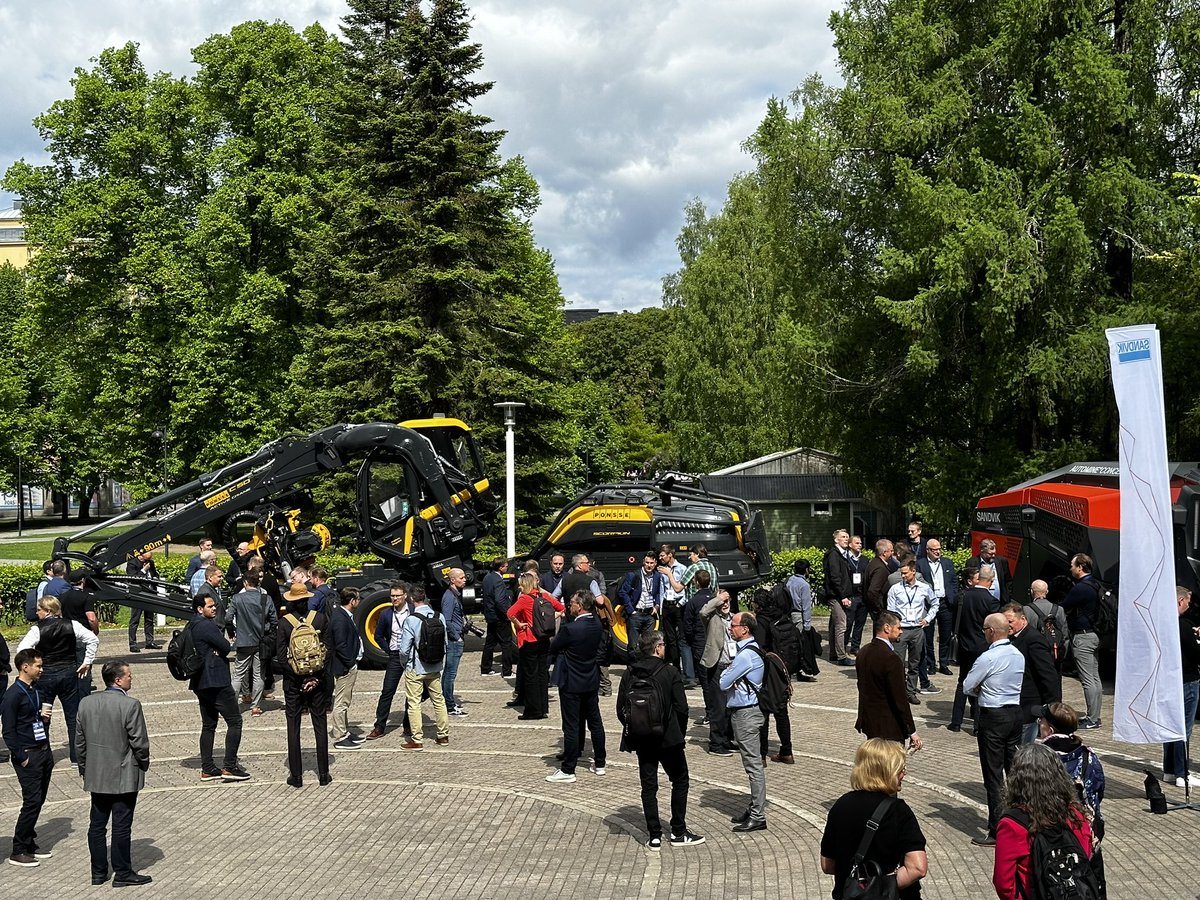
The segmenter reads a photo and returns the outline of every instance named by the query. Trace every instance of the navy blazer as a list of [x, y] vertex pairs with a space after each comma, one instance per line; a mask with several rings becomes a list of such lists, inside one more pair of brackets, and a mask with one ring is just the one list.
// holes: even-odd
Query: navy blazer
[[327, 664], [328, 670], [336, 677], [344, 676], [357, 665], [358, 654], [360, 645], [357, 628], [351, 615], [347, 615], [345, 608], [340, 606], [332, 610], [328, 618], [330, 633], [329, 645], [331, 650]]
[[550, 643], [550, 651], [559, 655], [556, 663], [555, 682], [559, 688], [569, 693], [585, 693], [598, 690], [600, 674], [597, 656], [602, 637], [602, 626], [594, 614], [587, 614], [563, 624]]
[[[947, 606], [954, 604], [958, 589], [956, 573], [952, 561], [943, 555], [938, 561], [942, 569], [945, 592], [945, 602]], [[925, 582], [932, 587], [933, 581], [931, 561], [927, 558], [919, 558], [917, 562], [918, 572]]]
[[204, 689], [230, 687], [232, 683], [227, 656], [231, 649], [230, 643], [226, 640], [216, 622], [198, 614], [192, 620], [192, 633], [194, 646], [203, 661], [203, 668], [190, 680], [189, 689], [193, 691]]
[[[633, 614], [641, 595], [641, 574], [644, 570], [640, 567], [625, 575], [618, 591], [618, 596], [622, 604], [622, 615], [627, 620]], [[666, 579], [656, 571], [652, 574], [651, 583], [651, 594], [654, 604], [655, 613], [660, 612]]]

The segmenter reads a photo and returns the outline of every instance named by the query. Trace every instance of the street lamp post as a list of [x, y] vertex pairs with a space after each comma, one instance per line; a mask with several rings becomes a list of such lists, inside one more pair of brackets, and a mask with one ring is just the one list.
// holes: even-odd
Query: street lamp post
[[515, 541], [515, 436], [516, 410], [525, 406], [522, 402], [507, 401], [493, 404], [503, 411], [506, 430], [505, 439], [506, 465], [506, 552], [509, 559], [516, 555]]
[[23, 536], [24, 491], [22, 467], [22, 456], [20, 450], [16, 449], [17, 469], [17, 517], [18, 537]]
[[[165, 492], [167, 488], [167, 433], [165, 428], [160, 428], [152, 432], [151, 437], [161, 442], [162, 459], [160, 491]], [[168, 541], [164, 546], [164, 559], [169, 559], [170, 545]]]

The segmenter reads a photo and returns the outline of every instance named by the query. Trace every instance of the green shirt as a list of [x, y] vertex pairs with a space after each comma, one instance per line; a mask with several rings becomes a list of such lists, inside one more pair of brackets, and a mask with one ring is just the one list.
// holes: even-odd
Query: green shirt
[[685, 589], [685, 595], [689, 601], [699, 587], [693, 584], [696, 573], [702, 570], [708, 572], [711, 580], [709, 587], [715, 596], [718, 589], [718, 578], [716, 568], [705, 558], [700, 558], [688, 567], [680, 579]]

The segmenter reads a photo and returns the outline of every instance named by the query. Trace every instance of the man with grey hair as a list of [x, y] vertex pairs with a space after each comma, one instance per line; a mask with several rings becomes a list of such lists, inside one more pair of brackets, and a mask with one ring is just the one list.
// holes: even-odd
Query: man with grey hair
[[1011, 628], [1003, 613], [991, 613], [984, 619], [983, 632], [989, 646], [975, 661], [963, 684], [965, 693], [978, 697], [977, 739], [983, 779], [988, 801], [988, 827], [986, 836], [973, 838], [972, 843], [981, 846], [995, 846], [997, 825], [1002, 811], [1005, 776], [1020, 741], [1022, 728], [1020, 700], [1025, 665], [1024, 655], [1010, 642]]
[[824, 599], [830, 610], [829, 630], [830, 648], [830, 661], [838, 665], [854, 665], [848, 655], [845, 642], [849, 612], [854, 592], [852, 567], [848, 559], [850, 536], [846, 529], [837, 529], [832, 535], [833, 545], [825, 554], [823, 562], [824, 578]]
[[[984, 621], [988, 615], [999, 612], [1000, 605], [989, 590], [994, 579], [994, 570], [986, 565], [979, 569], [970, 586], [961, 596], [958, 627], [956, 632], [959, 642], [958, 658], [959, 671], [958, 682], [948, 730], [955, 732], [960, 731], [967, 704], [968, 695], [964, 688], [964, 682], [974, 663], [988, 646], [983, 633]], [[972, 716], [978, 726], [978, 701], [973, 695], [970, 699]]]
[[595, 598], [601, 595], [601, 589], [591, 569], [591, 561], [586, 553], [577, 553], [572, 558], [572, 568], [562, 579], [560, 585], [561, 597], [568, 599], [581, 590], [589, 590]]
[[968, 561], [968, 567], [982, 568], [984, 566], [991, 566], [994, 574], [989, 589], [995, 599], [1002, 603], [1011, 601], [1011, 576], [1008, 560], [997, 553], [997, 545], [994, 539], [986, 538], [981, 541], [979, 554]]
[[890, 560], [894, 552], [892, 542], [886, 539], [880, 539], [875, 546], [875, 556], [867, 566], [865, 579], [864, 598], [868, 611], [873, 621], [886, 610], [887, 596], [889, 588], [888, 580], [891, 572]]

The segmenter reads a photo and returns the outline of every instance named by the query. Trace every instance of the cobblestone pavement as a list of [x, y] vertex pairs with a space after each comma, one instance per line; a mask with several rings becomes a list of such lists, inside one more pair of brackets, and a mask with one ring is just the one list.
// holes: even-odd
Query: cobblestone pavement
[[[467, 652], [457, 684], [470, 716], [452, 719], [450, 745], [436, 747], [428, 714], [426, 751], [404, 754], [398, 730], [355, 751], [334, 752], [332, 786], [317, 786], [312, 751], [306, 753], [307, 783], [298, 791], [287, 786], [285, 724], [281, 702], [269, 702], [263, 718], [246, 717], [241, 760], [255, 778], [242, 784], [200, 784], [197, 754], [198, 708], [183, 685], [170, 679], [162, 650], [134, 655], [135, 693], [144, 701], [154, 756], [134, 822], [134, 865], [156, 879], [142, 894], [210, 900], [216, 890], [233, 897], [363, 897], [375, 893], [462, 898], [828, 898], [832, 880], [818, 871], [819, 840], [828, 806], [845, 791], [858, 736], [854, 731], [854, 670], [825, 666], [818, 683], [797, 685], [792, 712], [796, 765], [768, 765], [769, 831], [740, 836], [730, 832], [729, 817], [746, 806], [747, 784], [738, 759], [709, 756], [703, 750], [704, 727], [692, 727], [688, 755], [692, 779], [688, 823], [708, 840], [701, 846], [646, 851], [636, 759], [616, 750], [619, 738], [612, 698], [602, 700], [609, 746], [608, 774], [595, 777], [582, 760], [575, 785], [547, 784], [560, 744], [555, 701], [546, 722], [520, 722], [504, 705], [511, 688], [500, 678], [481, 678], [478, 653]], [[928, 841], [930, 868], [923, 895], [930, 898], [990, 898], [991, 853], [968, 842], [985, 823], [985, 803], [975, 743], [968, 733], [946, 732], [954, 679], [936, 677], [941, 694], [924, 696], [917, 720], [927, 748], [912, 758], [902, 797], [915, 809]], [[1104, 729], [1087, 733], [1108, 773], [1106, 864], [1112, 897], [1198, 897], [1200, 881], [1190, 864], [1199, 814], [1187, 811], [1152, 817], [1144, 800], [1142, 768], [1158, 769], [1160, 748], [1113, 744], [1110, 738], [1111, 695], [1106, 697]], [[30, 889], [47, 897], [88, 897], [109, 889], [90, 887], [86, 842], [88, 798], [65, 758], [65, 728], [58, 712], [51, 727], [59, 761], [39, 826], [39, 841], [55, 855], [35, 870], [0, 865], [0, 892], [13, 897]], [[0, 777], [0, 848], [6, 854], [19, 803], [19, 786], [6, 765]], [[370, 730], [381, 672], [361, 672], [350, 720]], [[101, 660], [125, 651], [123, 632], [103, 634]], [[1068, 702], [1082, 702], [1078, 681], [1064, 685]], [[666, 819], [670, 795], [664, 777], [659, 799]], [[312, 748], [311, 727], [304, 722], [303, 741]], [[1181, 800], [1182, 790], [1170, 787], [1168, 797]], [[699, 709], [699, 691], [688, 696]]]

